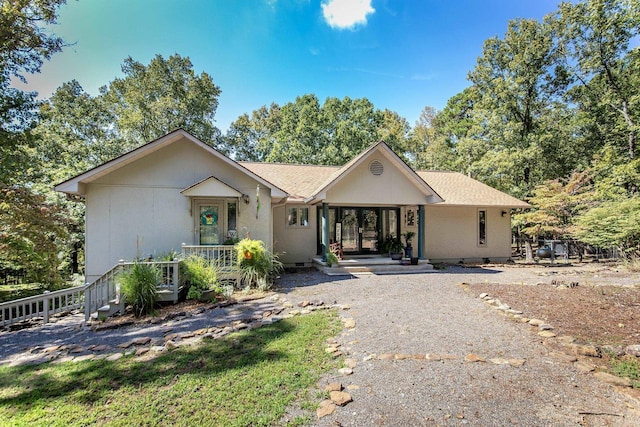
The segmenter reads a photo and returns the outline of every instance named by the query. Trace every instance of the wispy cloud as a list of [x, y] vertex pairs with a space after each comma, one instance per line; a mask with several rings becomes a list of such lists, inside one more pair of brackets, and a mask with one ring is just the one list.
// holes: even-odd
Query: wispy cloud
[[371, 5], [371, 0], [323, 0], [321, 5], [324, 19], [330, 27], [338, 29], [352, 29], [359, 25], [366, 25], [368, 16], [376, 11]]
[[367, 69], [362, 68], [340, 67], [331, 67], [326, 71], [332, 72], [336, 72], [359, 73], [372, 75], [385, 77], [389, 77], [397, 79], [403, 79], [406, 77], [403, 75], [383, 72]]

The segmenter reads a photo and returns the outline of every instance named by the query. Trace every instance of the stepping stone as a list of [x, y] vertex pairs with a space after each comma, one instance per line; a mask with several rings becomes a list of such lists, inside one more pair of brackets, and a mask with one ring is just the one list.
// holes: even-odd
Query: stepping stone
[[133, 340], [132, 343], [135, 345], [144, 345], [148, 344], [151, 340], [151, 338], [149, 337], [141, 337]]
[[526, 363], [526, 359], [514, 358], [508, 360], [510, 365], [514, 367], [520, 367], [522, 366]]
[[556, 334], [550, 331], [546, 330], [538, 332], [538, 335], [544, 338], [551, 338], [556, 337]]
[[335, 382], [333, 383], [327, 384], [324, 389], [324, 391], [330, 392], [333, 391], [341, 391], [342, 389], [343, 388], [341, 383], [337, 383]]
[[359, 390], [360, 388], [360, 386], [356, 385], [348, 385], [347, 388], [349, 390]]
[[350, 368], [342, 368], [338, 370], [339, 373], [345, 376], [348, 376], [353, 374], [353, 370]]
[[405, 360], [411, 358], [411, 355], [405, 354], [396, 354], [395, 356], [395, 360]]
[[477, 362], [485, 362], [485, 359], [478, 355], [471, 353], [466, 356], [465, 357], [465, 361], [472, 363]]
[[320, 404], [316, 412], [318, 419], [322, 418], [322, 417], [330, 415], [334, 412], [337, 407], [331, 400], [325, 400], [320, 403]]
[[348, 329], [352, 329], [356, 327], [356, 323], [354, 319], [352, 318], [345, 318], [344, 320], [343, 318], [344, 327]]
[[438, 361], [442, 360], [442, 357], [440, 355], [428, 353], [425, 355], [425, 359], [429, 361]]
[[106, 358], [105, 360], [110, 361], [116, 361], [124, 356], [123, 355], [122, 353], [114, 353]]
[[394, 354], [390, 354], [386, 353], [378, 356], [378, 359], [381, 360], [392, 360], [396, 357], [395, 356]]
[[357, 362], [353, 359], [349, 358], [344, 361], [344, 365], [345, 367], [353, 369], [354, 368], [357, 366]]
[[331, 391], [330, 394], [330, 400], [335, 404], [339, 406], [343, 406], [352, 401], [352, 398], [350, 394], [346, 392], [338, 391]]

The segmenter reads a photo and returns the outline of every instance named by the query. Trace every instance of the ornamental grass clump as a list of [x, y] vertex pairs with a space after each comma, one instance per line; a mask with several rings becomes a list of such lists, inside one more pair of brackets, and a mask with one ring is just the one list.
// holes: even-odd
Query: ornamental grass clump
[[182, 263], [184, 267], [189, 287], [187, 295], [187, 299], [202, 299], [205, 291], [213, 290], [216, 295], [222, 293], [222, 288], [220, 288], [218, 280], [220, 268], [215, 260], [208, 260], [202, 256], [192, 255], [185, 259]]
[[120, 274], [117, 280], [123, 295], [125, 303], [133, 306], [134, 315], [137, 317], [152, 313], [156, 302], [158, 298], [158, 292], [157, 287], [162, 278], [162, 274], [159, 268], [152, 264], [140, 263], [135, 263], [130, 269], [126, 270]]
[[270, 289], [272, 276], [277, 274], [283, 270], [283, 265], [278, 259], [277, 255], [273, 254], [267, 250], [264, 242], [260, 240], [254, 240], [245, 238], [236, 244], [235, 247], [237, 254], [237, 262], [236, 266], [238, 271], [239, 283], [243, 284], [246, 288], [256, 288], [262, 290]]

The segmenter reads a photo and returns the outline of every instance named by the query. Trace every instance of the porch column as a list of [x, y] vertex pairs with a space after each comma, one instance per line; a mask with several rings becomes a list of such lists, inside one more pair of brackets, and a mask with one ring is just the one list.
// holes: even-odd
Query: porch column
[[425, 239], [424, 235], [425, 231], [425, 212], [424, 205], [419, 205], [418, 208], [418, 259], [424, 259], [424, 247]]
[[322, 208], [322, 212], [321, 235], [321, 239], [322, 261], [325, 262], [327, 261], [327, 253], [329, 246], [329, 204], [323, 201]]

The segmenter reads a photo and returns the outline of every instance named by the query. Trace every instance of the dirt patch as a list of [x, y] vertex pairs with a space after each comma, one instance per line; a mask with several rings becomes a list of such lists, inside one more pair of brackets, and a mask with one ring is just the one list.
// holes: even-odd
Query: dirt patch
[[553, 280], [549, 283], [532, 285], [478, 284], [470, 284], [469, 289], [472, 294], [486, 293], [509, 305], [514, 309], [523, 311], [524, 317], [541, 319], [553, 326], [559, 335], [570, 335], [582, 341], [599, 345], [607, 345], [622, 346], [640, 344], [640, 287], [608, 285], [583, 285], [575, 281]]

